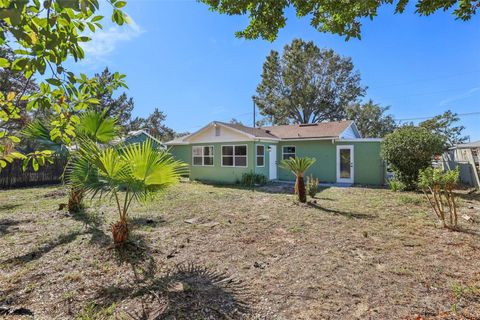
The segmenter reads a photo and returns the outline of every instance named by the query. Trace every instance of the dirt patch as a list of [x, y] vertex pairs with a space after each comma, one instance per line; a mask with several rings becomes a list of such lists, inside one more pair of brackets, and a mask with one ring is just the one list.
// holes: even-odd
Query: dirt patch
[[204, 319], [435, 319], [480, 319], [480, 229], [480, 196], [463, 193], [460, 199], [460, 214], [471, 216], [473, 221], [462, 219], [460, 232], [437, 228], [433, 215], [419, 193], [396, 193], [381, 189], [331, 187], [323, 190], [309, 204], [299, 204], [288, 191], [249, 190], [183, 182], [147, 206], [135, 206], [132, 211], [132, 239], [124, 250], [112, 250], [109, 224], [116, 220], [114, 203], [96, 201], [89, 203], [86, 212], [74, 216], [58, 210], [58, 204], [67, 200], [56, 187], [2, 191], [0, 199], [0, 305], [0, 317], [29, 317], [12, 312], [30, 312], [38, 319], [74, 319], [79, 316], [102, 319], [121, 317], [131, 318]]

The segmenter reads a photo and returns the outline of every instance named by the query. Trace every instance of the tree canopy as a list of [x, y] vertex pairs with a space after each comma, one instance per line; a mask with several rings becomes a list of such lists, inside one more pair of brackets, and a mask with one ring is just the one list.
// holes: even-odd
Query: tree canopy
[[[117, 96], [114, 96], [114, 92], [111, 90], [105, 90], [97, 93], [96, 97], [99, 101], [100, 104], [94, 105], [90, 108], [104, 110], [106, 111], [106, 116], [115, 118], [120, 128], [122, 133], [127, 133], [129, 124], [134, 106], [133, 98], [127, 96], [125, 92], [124, 92]], [[106, 67], [101, 74], [95, 74], [95, 76], [98, 80], [99, 86], [109, 88], [115, 81], [115, 75]]]
[[465, 128], [463, 125], [455, 125], [460, 119], [457, 114], [449, 110], [442, 114], [434, 117], [432, 119], [426, 120], [420, 123], [419, 126], [423, 127], [440, 136], [444, 139], [444, 143], [445, 147], [450, 147], [456, 144], [464, 143], [469, 140], [469, 137], [462, 134]]
[[392, 6], [395, 13], [403, 13], [410, 2], [415, 6], [415, 13], [421, 16], [427, 16], [439, 11], [451, 11], [454, 18], [466, 21], [472, 18], [480, 7], [480, 0], [410, 0], [368, 0], [356, 1], [334, 0], [245, 0], [241, 1], [233, 0], [199, 0], [209, 6], [212, 11], [216, 11], [222, 14], [233, 15], [249, 15], [249, 24], [244, 30], [236, 32], [236, 36], [248, 39], [262, 38], [271, 41], [275, 40], [280, 29], [286, 26], [287, 20], [285, 12], [287, 8], [293, 8], [299, 18], [310, 17], [310, 23], [317, 31], [337, 34], [348, 39], [352, 37], [361, 39], [362, 19], [367, 18], [372, 20], [377, 16], [380, 6], [388, 5]]
[[326, 121], [344, 120], [346, 116], [346, 106], [357, 102], [365, 93], [366, 88], [360, 84], [360, 74], [354, 70], [354, 66], [350, 58], [341, 56], [330, 49], [320, 49], [312, 42], [306, 42], [300, 39], [294, 39], [292, 43], [285, 46], [281, 58], [277, 51], [271, 51], [264, 62], [261, 82], [257, 87], [257, 95], [253, 97], [261, 114], [266, 117], [274, 124], [299, 123], [312, 123]]
[[[69, 144], [75, 135], [75, 126], [80, 121], [76, 111], [86, 110], [89, 105], [98, 104], [97, 93], [106, 90], [112, 90], [125, 85], [124, 76], [118, 73], [114, 73], [112, 83], [107, 87], [100, 86], [95, 77], [90, 79], [84, 74], [77, 75], [66, 69], [64, 63], [67, 59], [80, 60], [84, 58], [83, 43], [91, 40], [85, 34], [86, 29], [93, 33], [102, 28], [100, 22], [103, 18], [98, 12], [100, 8], [98, 0], [41, 0], [2, 0], [0, 4], [0, 45], [10, 47], [17, 56], [13, 62], [4, 57], [0, 59], [0, 67], [6, 70], [10, 70], [25, 78], [24, 86], [19, 90], [0, 95], [0, 162], [1, 168], [16, 158], [26, 157], [15, 150], [15, 144], [20, 142], [19, 136], [8, 129], [8, 123], [20, 119], [23, 109], [29, 111], [39, 109], [51, 111], [54, 116], [50, 123], [52, 128], [50, 134], [52, 140], [59, 138]], [[105, 4], [111, 7], [111, 18], [114, 23], [121, 25], [129, 21], [122, 9], [127, 2], [119, 0], [106, 0]], [[27, 89], [34, 76], [43, 79], [39, 84], [39, 89], [29, 93]], [[31, 157], [43, 157], [42, 153], [35, 152]]]
[[383, 137], [387, 134], [393, 132], [397, 126], [391, 114], [385, 114], [389, 109], [389, 107], [382, 107], [370, 100], [363, 104], [358, 103], [347, 108], [347, 118], [355, 121], [357, 127], [364, 138], [379, 138]]
[[134, 118], [129, 124], [129, 130], [135, 131], [136, 130], [144, 129], [148, 130], [148, 133], [162, 141], [169, 141], [178, 136], [175, 131], [164, 124], [166, 117], [165, 113], [157, 108], [155, 108], [153, 112], [146, 118], [138, 117]]

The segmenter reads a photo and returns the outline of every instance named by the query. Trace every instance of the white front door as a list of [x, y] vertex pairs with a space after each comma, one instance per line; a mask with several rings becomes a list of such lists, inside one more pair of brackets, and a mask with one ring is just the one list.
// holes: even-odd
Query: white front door
[[277, 149], [276, 145], [269, 145], [269, 180], [276, 180], [277, 178]]
[[354, 149], [353, 145], [338, 145], [337, 148], [336, 165], [337, 163], [337, 183], [354, 183]]

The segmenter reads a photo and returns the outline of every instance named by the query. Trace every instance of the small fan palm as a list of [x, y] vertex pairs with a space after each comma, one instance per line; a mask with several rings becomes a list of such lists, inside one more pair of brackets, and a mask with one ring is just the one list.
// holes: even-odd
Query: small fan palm
[[[115, 138], [118, 131], [116, 124], [116, 120], [107, 116], [105, 111], [101, 112], [97, 111], [87, 111], [81, 115], [75, 130], [75, 134], [77, 137], [77, 144], [87, 141], [103, 144], [111, 142]], [[23, 136], [36, 142], [38, 148], [43, 149], [52, 150], [55, 154], [64, 156], [70, 159], [75, 156], [75, 152], [72, 153], [68, 148], [68, 144], [64, 141], [58, 138], [52, 139], [50, 133], [51, 129], [38, 120], [30, 123], [23, 131]], [[71, 188], [67, 207], [70, 212], [77, 212], [83, 207], [82, 203], [84, 196], [84, 190], [81, 188]]]
[[296, 180], [295, 187], [298, 192], [299, 201], [303, 203], [307, 201], [306, 195], [306, 191], [304, 179], [305, 172], [315, 163], [316, 159], [312, 158], [304, 157], [302, 158], [292, 158], [286, 159], [281, 161], [280, 166], [285, 169], [289, 170], [296, 176]]
[[181, 175], [187, 172], [187, 164], [174, 160], [172, 156], [165, 151], [160, 151], [154, 147], [152, 141], [148, 140], [140, 144], [132, 144], [122, 148], [108, 147], [102, 150], [96, 144], [89, 140], [84, 140], [81, 144], [78, 154], [72, 161], [67, 171], [67, 179], [73, 188], [81, 188], [94, 197], [98, 195], [100, 198], [108, 194], [112, 196], [117, 206], [119, 221], [112, 225], [112, 234], [115, 244], [125, 243], [129, 233], [128, 224], [128, 214], [132, 201], [144, 201], [159, 192], [179, 181]]

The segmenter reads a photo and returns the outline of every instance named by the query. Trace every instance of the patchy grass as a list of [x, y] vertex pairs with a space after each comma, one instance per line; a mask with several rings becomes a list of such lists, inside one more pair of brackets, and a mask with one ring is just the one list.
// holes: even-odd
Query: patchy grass
[[146, 206], [133, 206], [131, 220], [133, 231], [131, 241], [122, 249], [112, 249], [109, 225], [116, 220], [114, 203], [92, 201], [84, 213], [72, 215], [57, 209], [67, 199], [61, 187], [50, 187], [1, 191], [0, 204], [0, 313], [33, 314], [39, 319], [107, 319], [111, 318], [222, 319], [230, 318], [267, 319], [355, 319], [414, 319], [419, 315], [425, 318], [459, 318], [478, 319], [480, 315], [480, 223], [480, 196], [463, 194], [460, 200], [460, 216], [465, 214], [477, 221], [470, 223], [461, 218], [461, 231], [440, 229], [421, 194], [366, 188], [323, 188], [313, 201], [305, 205], [297, 203], [294, 196], [285, 192], [291, 187], [266, 188], [262, 191], [194, 183], [182, 183]]

